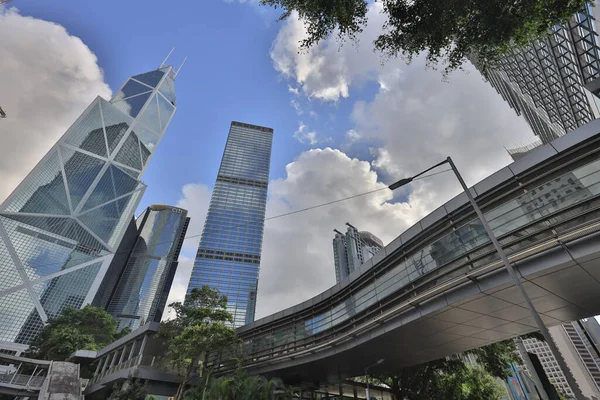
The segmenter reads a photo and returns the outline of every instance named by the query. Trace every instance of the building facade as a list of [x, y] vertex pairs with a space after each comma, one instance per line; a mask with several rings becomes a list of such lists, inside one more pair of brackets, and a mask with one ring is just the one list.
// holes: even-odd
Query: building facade
[[191, 290], [207, 285], [228, 297], [228, 311], [233, 314], [235, 328], [254, 321], [266, 202], [270, 164], [273, 130], [269, 128], [237, 122], [232, 122], [220, 167], [214, 188], [188, 289], [189, 294]]
[[97, 97], [0, 207], [0, 328], [0, 348], [22, 350], [37, 334], [48, 318], [59, 316], [66, 307], [79, 308], [93, 301], [124, 233], [145, 189], [140, 179], [155, 149], [175, 112], [174, 73], [170, 66], [131, 77], [109, 101]]
[[[537, 40], [526, 48], [514, 50], [502, 57], [499, 67], [487, 73], [487, 80], [518, 114], [523, 116], [541, 142], [547, 143], [575, 129], [600, 116], [599, 108], [600, 100], [597, 96], [600, 89], [600, 43], [595, 22], [598, 10], [591, 5], [587, 6], [572, 17], [567, 24], [555, 26], [546, 37]], [[473, 60], [476, 67], [477, 62]]]
[[[559, 350], [583, 394], [590, 398], [600, 398], [600, 368], [590, 343], [585, 334], [576, 321], [566, 324], [550, 327], [549, 330]], [[537, 355], [548, 378], [558, 391], [567, 396], [573, 396], [573, 392], [567, 382], [564, 374], [560, 368], [546, 343], [533, 338], [523, 339], [526, 351]]]
[[349, 276], [357, 267], [369, 259], [380, 250], [384, 247], [383, 242], [378, 238], [369, 232], [365, 231], [360, 231], [355, 227], [348, 223], [345, 224], [348, 226], [346, 235], [334, 229], [335, 235], [333, 242], [334, 262], [336, 278], [337, 283]]
[[160, 322], [178, 264], [178, 258], [189, 223], [186, 210], [180, 208], [156, 204], [150, 206], [138, 217], [136, 222], [138, 227], [136, 243], [127, 261], [107, 309], [110, 314], [118, 320], [118, 330], [126, 328], [134, 330], [150, 321]]

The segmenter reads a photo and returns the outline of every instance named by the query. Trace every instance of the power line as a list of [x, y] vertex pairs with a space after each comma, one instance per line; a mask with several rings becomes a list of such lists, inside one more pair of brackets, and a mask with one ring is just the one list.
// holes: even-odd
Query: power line
[[[371, 194], [388, 189], [388, 186], [358, 194], [320, 204], [293, 211], [268, 217], [263, 219], [262, 222], [264, 222], [292, 215], [323, 207], [333, 204], [338, 203]], [[451, 169], [447, 169], [441, 171], [418, 177], [413, 180], [419, 180], [446, 172], [451, 171]], [[229, 229], [235, 229], [249, 225], [260, 223], [258, 222], [247, 222], [227, 228]], [[64, 264], [64, 262], [58, 262], [54, 263], [51, 263], [36, 265], [35, 268]], [[129, 249], [112, 253], [114, 255], [128, 253], [136, 248], [134, 247]], [[193, 235], [185, 236], [183, 240], [185, 240], [202, 236], [202, 232]], [[176, 240], [163, 241], [155, 244], [157, 245], [169, 243], [172, 243]], [[86, 259], [87, 257], [81, 257]], [[69, 260], [73, 262], [73, 259]]]

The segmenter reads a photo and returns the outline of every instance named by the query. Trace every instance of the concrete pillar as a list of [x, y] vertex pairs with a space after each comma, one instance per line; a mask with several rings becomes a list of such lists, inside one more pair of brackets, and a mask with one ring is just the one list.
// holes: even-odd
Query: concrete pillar
[[109, 355], [105, 355], [103, 359], [103, 365], [101, 369], [100, 373], [104, 373], [108, 364], [108, 359]]
[[139, 351], [138, 355], [140, 356], [140, 360], [143, 356], [143, 353], [147, 340], [148, 335], [144, 335]]
[[109, 368], [109, 369], [113, 367], [115, 363], [117, 355], [117, 351], [113, 351], [115, 352], [111, 353], [112, 358], [111, 361]]
[[81, 400], [81, 386], [79, 372], [79, 366], [76, 364], [65, 362], [53, 362], [51, 367], [48, 372], [48, 376], [40, 392], [39, 397], [41, 399]]
[[132, 346], [129, 355], [128, 360], [131, 360], [133, 357], [137, 342], [137, 340], [135, 340], [132, 342]]
[[127, 345], [125, 344], [121, 350], [121, 353], [118, 364], [122, 364], [124, 360], [126, 351], [127, 349]]
[[95, 372], [94, 371], [94, 376], [98, 375], [99, 372], [101, 368], [102, 362], [103, 364], [103, 359], [101, 358], [102, 359], [98, 360], [97, 366]]

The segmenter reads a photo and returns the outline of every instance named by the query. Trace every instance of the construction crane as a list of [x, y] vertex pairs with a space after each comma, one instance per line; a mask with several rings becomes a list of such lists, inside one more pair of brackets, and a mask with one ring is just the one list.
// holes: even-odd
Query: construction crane
[[6, 118], [7, 116], [5, 112], [4, 111], [0, 105], [0, 118]]

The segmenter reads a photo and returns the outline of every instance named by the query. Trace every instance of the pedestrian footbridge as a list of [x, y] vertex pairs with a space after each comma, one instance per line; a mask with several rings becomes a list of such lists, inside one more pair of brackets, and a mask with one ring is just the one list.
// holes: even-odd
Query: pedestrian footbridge
[[[371, 369], [373, 373], [390, 372], [399, 367], [417, 364], [533, 331], [536, 326], [522, 298], [512, 283], [482, 226], [463, 193], [444, 204], [402, 234], [346, 279], [323, 293], [302, 303], [239, 328], [237, 332], [243, 341], [243, 351], [248, 372], [280, 377], [287, 382], [328, 381], [364, 374], [364, 368], [383, 358], [387, 361]], [[595, 121], [536, 150], [471, 187], [472, 192], [494, 231], [522, 278], [525, 287], [546, 324], [551, 326], [600, 313], [600, 121]]]

